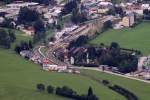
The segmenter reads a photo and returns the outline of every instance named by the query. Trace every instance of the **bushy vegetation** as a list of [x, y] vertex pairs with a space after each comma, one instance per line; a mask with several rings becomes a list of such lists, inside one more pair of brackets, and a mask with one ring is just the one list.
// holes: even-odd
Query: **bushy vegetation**
[[128, 100], [138, 100], [138, 97], [131, 92], [127, 90], [122, 87], [117, 85], [112, 85], [114, 86], [109, 86], [109, 88], [115, 91], [120, 94], [125, 96], [127, 99]]
[[3, 29], [0, 29], [0, 47], [7, 48], [8, 50], [11, 46], [11, 42], [12, 44], [16, 39], [15, 33], [13, 31], [9, 30], [7, 31]]
[[15, 22], [14, 23], [13, 19], [8, 18], [4, 18], [4, 20], [1, 24], [0, 22], [0, 27], [8, 28], [13, 29], [16, 27]]
[[45, 85], [43, 84], [37, 84], [37, 86], [36, 86], [38, 91], [41, 91], [39, 92], [44, 91], [45, 91]]

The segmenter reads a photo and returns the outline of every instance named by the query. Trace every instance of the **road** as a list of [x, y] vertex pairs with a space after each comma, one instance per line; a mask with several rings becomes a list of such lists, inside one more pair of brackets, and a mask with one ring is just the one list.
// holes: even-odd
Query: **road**
[[132, 77], [125, 75], [123, 75], [115, 73], [108, 71], [103, 71], [98, 68], [94, 68], [84, 67], [71, 67], [69, 68], [77, 69], [81, 69], [92, 70], [102, 72], [104, 72], [112, 75], [116, 75], [117, 76], [126, 78], [139, 81], [142, 82], [150, 84], [150, 81], [140, 79]]

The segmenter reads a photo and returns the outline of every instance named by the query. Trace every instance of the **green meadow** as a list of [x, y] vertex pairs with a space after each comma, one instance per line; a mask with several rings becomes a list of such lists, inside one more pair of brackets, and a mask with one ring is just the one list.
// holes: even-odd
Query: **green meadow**
[[109, 45], [112, 43], [110, 42], [115, 42], [119, 43], [121, 47], [126, 48], [133, 49], [131, 48], [139, 50], [145, 55], [146, 55], [150, 54], [150, 22], [141, 22], [143, 23], [139, 24], [136, 26], [132, 28], [126, 28], [118, 30], [113, 29], [109, 29], [109, 30], [101, 34], [94, 39], [90, 41], [89, 42], [89, 43], [96, 44], [105, 43], [103, 44]]

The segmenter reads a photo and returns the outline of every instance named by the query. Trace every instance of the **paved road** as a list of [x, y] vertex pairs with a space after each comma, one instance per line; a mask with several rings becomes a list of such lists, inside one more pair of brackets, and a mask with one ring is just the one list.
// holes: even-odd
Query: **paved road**
[[39, 46], [38, 51], [43, 57], [47, 57], [42, 53], [41, 49], [46, 47], [44, 46]]
[[130, 79], [139, 81], [150, 84], [150, 81], [140, 79], [132, 77], [125, 75], [123, 75], [115, 73], [108, 71], [103, 71], [98, 68], [94, 68], [84, 67], [72, 67], [70, 68], [78, 69], [82, 69], [93, 70], [103, 72], [114, 75], [121, 77], [127, 78]]

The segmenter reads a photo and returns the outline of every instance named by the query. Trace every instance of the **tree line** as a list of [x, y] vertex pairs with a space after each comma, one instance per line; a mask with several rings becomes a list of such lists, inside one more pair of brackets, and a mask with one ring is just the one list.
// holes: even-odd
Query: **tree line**
[[126, 97], [127, 99], [128, 100], [138, 100], [138, 97], [131, 92], [126, 89], [125, 89], [122, 87], [118, 85], [112, 85], [114, 86], [109, 86], [109, 88], [113, 90], [114, 91], [115, 91], [120, 94]]
[[49, 94], [55, 93], [57, 95], [69, 98], [76, 100], [99, 100], [99, 99], [93, 92], [93, 91], [92, 87], [89, 87], [88, 92], [89, 93], [81, 95], [77, 94], [77, 92], [70, 88], [66, 86], [54, 88], [53, 86], [49, 85], [49, 87], [48, 85], [46, 89], [44, 84], [37, 84], [37, 87], [36, 85], [37, 90], [41, 92], [46, 90]]

